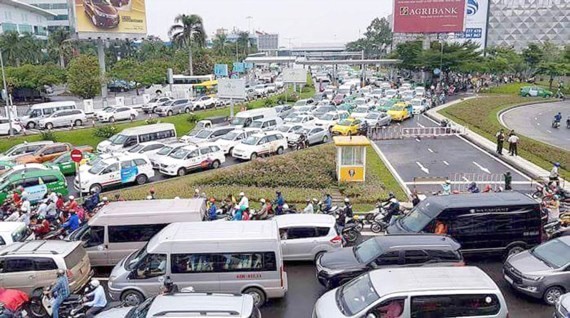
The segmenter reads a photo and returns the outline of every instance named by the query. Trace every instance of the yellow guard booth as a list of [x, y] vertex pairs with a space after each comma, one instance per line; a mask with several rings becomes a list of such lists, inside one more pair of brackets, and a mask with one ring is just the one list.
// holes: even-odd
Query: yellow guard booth
[[370, 141], [365, 136], [335, 136], [333, 139], [337, 150], [336, 169], [338, 182], [365, 182], [366, 153], [366, 148], [370, 145]]

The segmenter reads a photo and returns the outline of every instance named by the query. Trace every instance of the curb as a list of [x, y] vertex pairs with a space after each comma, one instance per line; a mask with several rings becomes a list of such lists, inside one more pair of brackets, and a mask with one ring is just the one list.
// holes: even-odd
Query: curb
[[382, 152], [375, 142], [371, 142], [372, 147], [389, 171], [397, 181], [401, 188], [410, 200], [411, 200], [411, 192], [397, 172]]

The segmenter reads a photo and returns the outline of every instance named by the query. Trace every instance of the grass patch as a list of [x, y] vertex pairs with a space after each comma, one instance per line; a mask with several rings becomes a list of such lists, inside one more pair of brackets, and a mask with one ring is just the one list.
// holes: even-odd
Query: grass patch
[[[443, 109], [438, 112], [458, 123], [465, 126], [484, 137], [495, 142], [495, 134], [500, 128], [508, 129], [501, 125], [498, 119], [498, 113], [504, 110], [529, 102], [541, 102], [545, 99], [539, 98], [524, 98], [519, 96], [505, 95], [484, 95], [479, 98], [467, 100], [452, 106]], [[570, 152], [546, 144], [521, 135], [519, 135], [520, 139], [518, 150], [519, 155], [548, 171], [551, 169], [554, 162], [561, 162], [560, 174], [566, 179], [570, 178]]]
[[[222, 200], [230, 194], [236, 195], [243, 191], [248, 197], [251, 202], [258, 202], [262, 198], [274, 200], [275, 196], [275, 190], [281, 190], [287, 202], [303, 206], [307, 198], [314, 198], [321, 199], [327, 191], [333, 195], [338, 192], [350, 197], [353, 203], [360, 208], [368, 211], [373, 209], [377, 199], [387, 197], [387, 193], [391, 191], [397, 194], [400, 199], [405, 200], [406, 196], [372, 148], [368, 149], [366, 184], [360, 185], [355, 184], [338, 187], [335, 169], [335, 148], [333, 144], [327, 144], [278, 156], [258, 159], [254, 161], [217, 170], [177, 178], [152, 184], [159, 198], [190, 197], [196, 188], [210, 197], [214, 197], [218, 200]], [[148, 193], [150, 185], [121, 190], [121, 195], [127, 199], [143, 199]], [[113, 197], [114, 193], [107, 195]]]

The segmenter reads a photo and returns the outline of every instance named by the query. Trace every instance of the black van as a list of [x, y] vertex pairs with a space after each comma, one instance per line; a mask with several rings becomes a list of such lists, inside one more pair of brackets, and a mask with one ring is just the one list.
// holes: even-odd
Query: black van
[[451, 236], [460, 243], [464, 254], [475, 253], [483, 253], [504, 252], [507, 256], [540, 244], [543, 237], [543, 228], [540, 204], [529, 196], [516, 192], [461, 194], [453, 195], [428, 197], [415, 207], [410, 213], [398, 220], [387, 228], [387, 234], [421, 233], [426, 232], [431, 233], [435, 231], [436, 222], [440, 220], [447, 228], [447, 235]]

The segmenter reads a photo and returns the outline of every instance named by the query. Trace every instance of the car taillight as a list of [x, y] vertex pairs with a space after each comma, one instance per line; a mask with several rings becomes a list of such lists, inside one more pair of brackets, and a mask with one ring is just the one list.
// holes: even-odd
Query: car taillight
[[336, 236], [330, 240], [330, 243], [335, 244], [342, 243], [342, 237], [339, 235]]
[[453, 267], [454, 266], [464, 266], [466, 265], [464, 261], [459, 261], [461, 262], [454, 263]]

